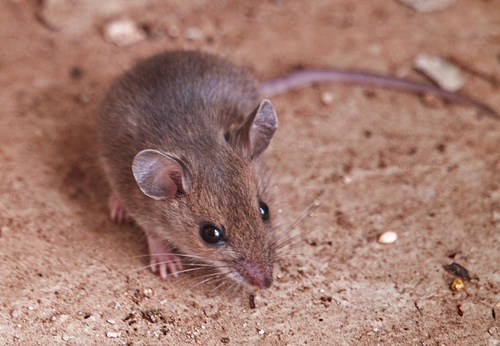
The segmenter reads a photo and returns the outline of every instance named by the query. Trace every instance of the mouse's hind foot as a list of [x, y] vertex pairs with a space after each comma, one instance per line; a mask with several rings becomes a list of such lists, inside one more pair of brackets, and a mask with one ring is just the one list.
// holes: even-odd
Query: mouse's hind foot
[[148, 233], [147, 236], [150, 258], [150, 267], [153, 273], [158, 273], [162, 279], [166, 280], [169, 275], [174, 277], [178, 277], [178, 273], [182, 268], [181, 261], [172, 251], [169, 245], [163, 240], [154, 233]]
[[125, 207], [120, 201], [114, 194], [111, 194], [108, 201], [109, 214], [110, 218], [113, 222], [120, 223], [132, 222], [132, 218], [129, 216]]

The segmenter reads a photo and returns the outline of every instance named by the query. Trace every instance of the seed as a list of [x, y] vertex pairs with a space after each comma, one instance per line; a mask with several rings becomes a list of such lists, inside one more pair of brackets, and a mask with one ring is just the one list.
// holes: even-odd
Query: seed
[[378, 243], [383, 244], [391, 244], [395, 242], [397, 240], [398, 236], [396, 232], [390, 231], [388, 231], [381, 234], [378, 239]]

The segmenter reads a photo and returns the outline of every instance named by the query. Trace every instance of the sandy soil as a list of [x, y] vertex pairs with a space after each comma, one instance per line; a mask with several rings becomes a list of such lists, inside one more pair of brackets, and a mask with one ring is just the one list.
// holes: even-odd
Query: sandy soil
[[[139, 59], [167, 49], [197, 48], [225, 56], [253, 72], [261, 80], [278, 76], [299, 66], [361, 69], [424, 80], [411, 66], [419, 52], [454, 58], [477, 73], [468, 72], [464, 91], [500, 110], [499, 87], [485, 77], [500, 78], [500, 1], [460, 1], [443, 11], [419, 14], [397, 1], [377, 0], [301, 1], [200, 1], [50, 0], [40, 1], [4, 0], [0, 4], [0, 344], [38, 345], [59, 344], [119, 344], [140, 345], [171, 344], [355, 344], [496, 345], [500, 343], [500, 122], [470, 108], [391, 91], [362, 86], [320, 85], [273, 98], [281, 125], [268, 156], [270, 165], [276, 167], [273, 175], [274, 213], [283, 229], [297, 218], [321, 191], [320, 205], [292, 233], [297, 240], [275, 267], [275, 283], [270, 290], [256, 292], [252, 308], [249, 290], [228, 293], [209, 285], [189, 289], [202, 279], [187, 276], [164, 283], [142, 267], [148, 264], [141, 230], [108, 222], [106, 200], [109, 190], [97, 165], [94, 138], [96, 111], [104, 92], [114, 78]], [[102, 38], [106, 22], [130, 17], [148, 34], [146, 40], [121, 48]], [[469, 270], [471, 278], [464, 290], [456, 293], [449, 288], [454, 277], [443, 267], [454, 260]], [[377, 236], [387, 230], [398, 232], [399, 239], [392, 245], [377, 244]], [[334, 102], [325, 106], [320, 95], [330, 92]]]

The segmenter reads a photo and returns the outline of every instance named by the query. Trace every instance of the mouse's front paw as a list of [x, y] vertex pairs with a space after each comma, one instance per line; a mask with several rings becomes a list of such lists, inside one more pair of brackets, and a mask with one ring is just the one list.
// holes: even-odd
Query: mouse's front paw
[[113, 194], [109, 196], [108, 205], [110, 218], [113, 222], [122, 223], [124, 223], [132, 221], [132, 220], [128, 214], [126, 208], [114, 194]]
[[178, 277], [178, 272], [182, 269], [181, 260], [175, 255], [173, 253], [169, 245], [167, 244], [155, 234], [147, 234], [150, 258], [150, 267], [153, 273], [159, 273], [160, 277], [165, 280], [170, 276]]

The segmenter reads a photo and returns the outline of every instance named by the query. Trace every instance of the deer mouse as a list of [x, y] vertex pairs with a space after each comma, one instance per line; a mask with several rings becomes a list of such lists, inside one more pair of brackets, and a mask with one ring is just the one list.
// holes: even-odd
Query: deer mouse
[[151, 268], [165, 280], [169, 274], [176, 277], [181, 268], [179, 258], [172, 250], [217, 269], [220, 274], [242, 284], [247, 283], [264, 289], [271, 286], [276, 244], [271, 215], [264, 193], [262, 157], [277, 128], [277, 117], [271, 101], [260, 98], [257, 85], [246, 72], [224, 60], [208, 54], [192, 51], [173, 51], [157, 55], [141, 62], [115, 81], [108, 92], [99, 110], [97, 135], [101, 161], [112, 191], [109, 203], [111, 218], [116, 221], [134, 220], [145, 232], [149, 249]]

